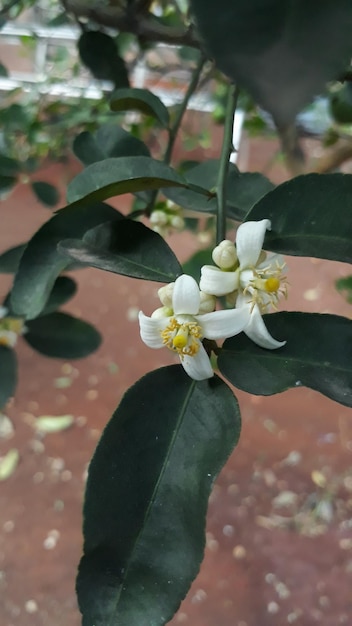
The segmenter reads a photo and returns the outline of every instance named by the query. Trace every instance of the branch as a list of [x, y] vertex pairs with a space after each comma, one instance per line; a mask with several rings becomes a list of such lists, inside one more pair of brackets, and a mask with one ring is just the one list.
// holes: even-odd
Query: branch
[[330, 148], [325, 150], [321, 157], [313, 160], [307, 165], [307, 172], [326, 173], [334, 171], [346, 161], [352, 158], [352, 138], [341, 138]]
[[288, 169], [293, 176], [297, 176], [305, 173], [305, 156], [300, 144], [296, 126], [294, 123], [287, 126], [281, 127], [277, 124], [277, 130], [281, 143], [282, 151], [285, 157], [286, 164]]
[[233, 131], [234, 119], [239, 93], [239, 88], [235, 85], [230, 85], [228, 89], [223, 139], [217, 182], [217, 219], [216, 228], [217, 244], [224, 240], [226, 235], [226, 198], [227, 176], [229, 167], [229, 163], [230, 156], [233, 150]]
[[197, 48], [201, 48], [201, 43], [192, 26], [188, 27], [171, 27], [161, 23], [149, 12], [139, 14], [134, 11], [132, 14], [118, 6], [109, 6], [105, 8], [97, 3], [86, 3], [81, 0], [65, 0], [64, 5], [66, 10], [79, 17], [83, 17], [93, 21], [98, 24], [116, 29], [121, 32], [127, 32], [132, 33], [141, 39], [148, 42], [161, 42], [173, 45], [185, 45]]

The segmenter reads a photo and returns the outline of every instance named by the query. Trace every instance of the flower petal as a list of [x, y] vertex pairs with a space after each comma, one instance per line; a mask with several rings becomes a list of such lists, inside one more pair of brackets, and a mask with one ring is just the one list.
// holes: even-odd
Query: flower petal
[[286, 344], [286, 341], [278, 341], [273, 338], [268, 331], [264, 323], [259, 307], [250, 302], [248, 297], [241, 295], [240, 294], [237, 299], [236, 306], [242, 309], [247, 309], [251, 311], [250, 316], [250, 320], [243, 332], [255, 343], [261, 347], [267, 349], [276, 349], [281, 347]]
[[227, 310], [222, 310], [202, 315], [196, 316], [196, 318], [202, 329], [202, 336], [210, 339], [223, 339], [234, 336], [244, 330], [250, 320], [250, 310], [247, 306], [243, 308]]
[[176, 279], [174, 286], [172, 297], [172, 307], [176, 315], [181, 314], [186, 314], [193, 315], [198, 313], [200, 304], [200, 294], [198, 285], [194, 278], [188, 275], [184, 274]]
[[160, 318], [151, 318], [145, 315], [140, 310], [139, 315], [140, 333], [142, 341], [149, 347], [155, 349], [163, 347], [163, 341], [161, 335], [161, 331], [165, 329], [168, 323], [170, 318], [166, 317]]
[[181, 363], [184, 368], [186, 372], [192, 379], [197, 380], [204, 380], [213, 377], [214, 373], [211, 365], [210, 360], [202, 344], [200, 344], [198, 352], [193, 356], [184, 356]]
[[262, 249], [266, 230], [271, 230], [271, 222], [267, 218], [260, 221], [252, 221], [246, 222], [240, 225], [237, 231], [236, 240], [236, 249], [240, 265], [240, 269], [251, 267], [255, 267]]
[[238, 287], [238, 272], [227, 272], [213, 266], [206, 265], [201, 268], [200, 290], [204, 292], [216, 296], [221, 296], [234, 292]]
[[284, 269], [286, 273], [287, 271], [287, 267], [285, 259], [283, 255], [279, 254], [273, 254], [269, 256], [263, 261], [263, 262], [257, 265], [257, 270], [269, 268], [268, 272], [269, 274], [270, 270], [274, 271], [280, 268]]

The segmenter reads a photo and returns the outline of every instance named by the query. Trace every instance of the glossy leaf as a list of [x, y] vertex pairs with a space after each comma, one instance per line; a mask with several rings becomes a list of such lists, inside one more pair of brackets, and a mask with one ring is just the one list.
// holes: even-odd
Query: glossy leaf
[[141, 223], [127, 220], [106, 223], [88, 232], [83, 240], [66, 240], [60, 244], [59, 249], [78, 262], [104, 270], [137, 278], [163, 282], [171, 282], [182, 273], [182, 269], [173, 252], [162, 237]]
[[227, 385], [217, 377], [197, 383], [188, 377], [180, 365], [160, 369], [146, 375], [128, 390], [107, 426], [99, 443], [89, 469], [84, 509], [84, 555], [80, 564], [77, 582], [78, 599], [83, 618], [82, 626], [139, 626], [143, 624], [164, 625], [171, 619], [197, 573], [204, 553], [205, 537], [205, 519], [209, 494], [215, 478], [238, 440], [240, 429], [240, 416], [237, 402]]
[[99, 31], [85, 31], [81, 36], [78, 42], [78, 48], [81, 60], [84, 64], [91, 72], [96, 79], [112, 81], [116, 87], [125, 87], [129, 85], [128, 73], [123, 59], [119, 54], [116, 43], [112, 37]]
[[146, 89], [131, 88], [129, 89], [118, 89], [112, 94], [110, 102], [110, 107], [114, 112], [121, 111], [136, 110], [140, 112], [153, 117], [158, 120], [161, 125], [167, 128], [169, 124], [169, 114], [168, 110], [160, 99], [150, 91]]
[[323, 91], [327, 81], [336, 78], [348, 66], [352, 51], [351, 31], [352, 27], [352, 6], [350, 0], [335, 0], [331, 2], [309, 2], [302, 0], [287, 3], [280, 0], [217, 0], [190, 0], [198, 27], [208, 50], [220, 69], [250, 92], [254, 99], [272, 114], [280, 126], [291, 122], [303, 106], [311, 100], [313, 96]]
[[68, 202], [75, 203], [83, 199], [85, 203], [101, 200], [122, 194], [171, 186], [184, 186], [185, 182], [172, 168], [159, 161], [143, 156], [112, 158], [92, 164], [74, 178], [69, 185], [67, 193]]
[[84, 321], [62, 312], [54, 312], [26, 323], [27, 331], [23, 336], [29, 345], [35, 350], [49, 357], [69, 359], [74, 359], [86, 357], [97, 349], [101, 342], [101, 337], [99, 332], [91, 325]]
[[81, 161], [86, 166], [110, 157], [145, 156], [150, 156], [149, 148], [139, 139], [135, 137], [116, 124], [105, 124], [99, 128], [94, 135], [87, 131], [80, 133], [75, 139], [73, 143], [73, 150], [75, 154]]
[[0, 410], [3, 409], [8, 400], [14, 395], [17, 383], [17, 365], [16, 352], [11, 348], [0, 344]]
[[124, 218], [120, 213], [108, 205], [98, 203], [80, 207], [67, 207], [59, 211], [37, 231], [29, 242], [23, 254], [14, 282], [11, 299], [13, 311], [29, 319], [37, 317], [44, 307], [57, 277], [70, 263], [68, 257], [59, 252], [57, 248], [59, 242], [70, 237], [82, 237], [86, 231], [108, 220]]
[[246, 220], [259, 220], [265, 218], [271, 219], [272, 227], [271, 232], [267, 233], [265, 245], [268, 249], [286, 254], [304, 256], [317, 257], [348, 262], [352, 262], [352, 175], [338, 174], [311, 174], [300, 176], [280, 185], [261, 199], [246, 216]]
[[256, 395], [272, 395], [293, 387], [307, 386], [346, 406], [352, 406], [352, 321], [343, 317], [327, 314], [287, 312], [264, 315], [264, 321], [271, 335], [279, 340], [286, 340], [286, 346], [275, 350], [266, 350], [259, 347], [243, 334], [236, 336], [225, 341], [218, 360], [218, 366], [222, 374], [234, 385], [243, 390]]
[[25, 248], [27, 244], [21, 244], [11, 248], [7, 250], [0, 255], [0, 273], [10, 274], [16, 272], [22, 255]]
[[[163, 190], [165, 195], [175, 203], [189, 210], [217, 214], [217, 199], [215, 195], [219, 168], [219, 161], [214, 159], [206, 161], [187, 171], [184, 175], [188, 183], [195, 186], [193, 189], [171, 188]], [[226, 196], [228, 217], [237, 221], [241, 221], [256, 202], [273, 188], [273, 184], [264, 176], [258, 173], [240, 173], [234, 164], [230, 164], [229, 169]]]
[[43, 204], [49, 207], [53, 207], [56, 206], [59, 200], [59, 193], [56, 187], [51, 184], [41, 181], [32, 181], [31, 184], [32, 189], [38, 200]]
[[60, 307], [69, 301], [75, 294], [77, 290], [77, 285], [75, 281], [71, 278], [67, 276], [59, 276], [56, 280], [53, 287], [45, 306], [40, 315], [46, 315], [57, 310]]

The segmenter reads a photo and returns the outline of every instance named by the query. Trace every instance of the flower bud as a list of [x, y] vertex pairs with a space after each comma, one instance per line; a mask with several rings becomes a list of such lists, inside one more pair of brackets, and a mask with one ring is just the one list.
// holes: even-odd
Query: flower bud
[[183, 218], [179, 215], [172, 215], [170, 219], [170, 225], [175, 229], [180, 231], [183, 230], [185, 223]]
[[206, 293], [202, 291], [200, 291], [200, 302], [199, 313], [202, 314], [213, 312], [215, 310], [216, 302], [216, 297], [212, 295]]
[[160, 210], [156, 209], [158, 210], [153, 211], [150, 216], [150, 223], [154, 225], [160, 226], [164, 226], [166, 225], [168, 221], [168, 217], [166, 213], [164, 211]]
[[166, 307], [172, 308], [172, 298], [174, 286], [174, 283], [170, 283], [158, 289], [158, 296], [162, 304]]
[[160, 319], [170, 317], [173, 313], [172, 309], [166, 306], [164, 306], [157, 309], [152, 313], [151, 318], [154, 319]]
[[234, 269], [238, 260], [235, 247], [233, 243], [228, 240], [223, 240], [219, 245], [215, 247], [212, 253], [212, 257], [214, 262], [219, 268], [223, 270], [227, 270]]

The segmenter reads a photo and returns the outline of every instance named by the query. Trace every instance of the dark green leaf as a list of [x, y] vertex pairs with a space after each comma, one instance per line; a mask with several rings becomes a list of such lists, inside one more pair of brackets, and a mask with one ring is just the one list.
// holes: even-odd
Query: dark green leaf
[[17, 182], [17, 178], [16, 177], [4, 176], [0, 175], [0, 193], [5, 193], [9, 191], [16, 183]]
[[59, 211], [37, 231], [28, 244], [21, 259], [18, 271], [16, 275], [12, 292], [12, 308], [16, 313], [29, 319], [37, 317], [44, 307], [57, 277], [70, 263], [68, 257], [59, 252], [57, 248], [59, 242], [70, 237], [82, 237], [86, 231], [108, 220], [124, 218], [118, 211], [103, 203], [98, 203], [85, 206], [67, 207]]
[[213, 247], [208, 249], [204, 249], [197, 252], [187, 261], [183, 265], [183, 273], [190, 275], [199, 283], [201, 272], [201, 267], [204, 265], [213, 265], [212, 255], [212, 251]]
[[0, 410], [3, 409], [7, 401], [14, 395], [17, 383], [17, 362], [16, 355], [13, 349], [4, 345], [0, 345]]
[[83, 240], [74, 240], [68, 239], [60, 244], [59, 249], [73, 259], [84, 264], [108, 271], [136, 278], [151, 280], [161, 282], [171, 282], [182, 273], [182, 269], [174, 254], [162, 237], [141, 223], [126, 219], [118, 222], [110, 222], [97, 227], [87, 233]]
[[158, 120], [161, 125], [167, 128], [169, 125], [169, 114], [168, 110], [160, 99], [150, 91], [146, 89], [130, 88], [132, 89], [119, 89], [114, 92], [111, 97], [110, 104], [111, 109], [116, 112], [117, 111], [136, 110], [145, 114], [153, 117]]
[[101, 161], [110, 157], [145, 156], [150, 156], [150, 153], [146, 145], [139, 139], [135, 137], [116, 124], [105, 124], [93, 135], [87, 131], [82, 132], [75, 139], [73, 145], [73, 150], [75, 154], [82, 162], [86, 166], [96, 162]]
[[106, 34], [98, 31], [86, 31], [81, 36], [78, 42], [78, 46], [80, 57], [85, 66], [89, 69], [95, 78], [102, 80], [108, 80], [113, 82], [116, 87], [129, 87], [129, 83], [128, 74], [124, 60], [120, 57], [116, 43], [113, 38]]
[[329, 2], [298, 0], [287, 2], [279, 0], [219, 0], [190, 0], [201, 33], [210, 54], [214, 58], [220, 69], [246, 88], [259, 103], [273, 115], [279, 125], [285, 125], [291, 122], [302, 107], [315, 95], [323, 91], [326, 82], [337, 77], [349, 63], [352, 52], [352, 6], [350, 0], [336, 0]]
[[330, 94], [330, 111], [334, 119], [337, 123], [346, 124], [352, 124], [352, 86], [350, 83], [346, 83], [337, 91]]
[[336, 174], [310, 174], [304, 176], [300, 176], [280, 185], [261, 199], [246, 216], [246, 220], [259, 220], [265, 218], [271, 219], [272, 225], [272, 231], [267, 234], [265, 245], [268, 249], [286, 254], [304, 256], [317, 257], [348, 262], [352, 262], [352, 175]]
[[[188, 183], [195, 186], [198, 190], [179, 188], [171, 188], [163, 190], [164, 194], [175, 203], [189, 210], [216, 214], [217, 208], [216, 190], [219, 167], [219, 160], [211, 159], [186, 171], [184, 176]], [[260, 173], [249, 173], [241, 174], [232, 162], [229, 167], [226, 196], [227, 204], [227, 214], [229, 218], [241, 221], [252, 207], [262, 196], [273, 188], [272, 183]]]
[[98, 331], [91, 325], [84, 321], [62, 312], [54, 312], [26, 323], [27, 331], [23, 336], [24, 338], [33, 349], [49, 357], [69, 359], [73, 359], [86, 357], [97, 349], [101, 342], [101, 337]]
[[70, 300], [75, 294], [77, 290], [77, 286], [75, 281], [71, 278], [67, 276], [59, 276], [56, 280], [53, 287], [45, 306], [41, 314], [42, 315], [46, 315], [55, 311], [60, 307]]
[[40, 181], [32, 181], [31, 184], [32, 189], [38, 200], [45, 205], [50, 207], [54, 207], [58, 203], [59, 199], [59, 193], [56, 187], [48, 183]]
[[67, 197], [70, 203], [74, 203], [84, 199], [84, 203], [102, 200], [118, 195], [169, 186], [185, 186], [185, 181], [170, 167], [161, 162], [144, 156], [112, 158], [92, 164], [74, 178], [68, 187]]
[[16, 177], [20, 171], [21, 167], [20, 163], [16, 160], [5, 155], [0, 153], [0, 177]]
[[7, 250], [0, 255], [0, 273], [10, 273], [8, 274], [14, 273], [17, 271], [20, 260], [24, 250], [27, 244], [21, 244]]
[[205, 519], [209, 494], [214, 480], [238, 440], [240, 429], [240, 416], [237, 402], [229, 388], [218, 377], [198, 383], [187, 377], [181, 366], [175, 365], [149, 373], [128, 390], [106, 428], [90, 465], [84, 509], [84, 555], [80, 564], [77, 582], [78, 599], [83, 618], [83, 626], [122, 626], [163, 625], [171, 619], [197, 573], [204, 553], [205, 535]]
[[221, 372], [232, 384], [243, 390], [256, 395], [272, 395], [292, 387], [307, 386], [346, 406], [352, 406], [352, 321], [335, 315], [310, 313], [281, 312], [262, 316], [268, 329], [276, 339], [288, 341], [284, 347], [274, 350], [266, 350], [259, 347], [243, 334], [236, 336], [225, 341], [218, 360], [218, 365]]

